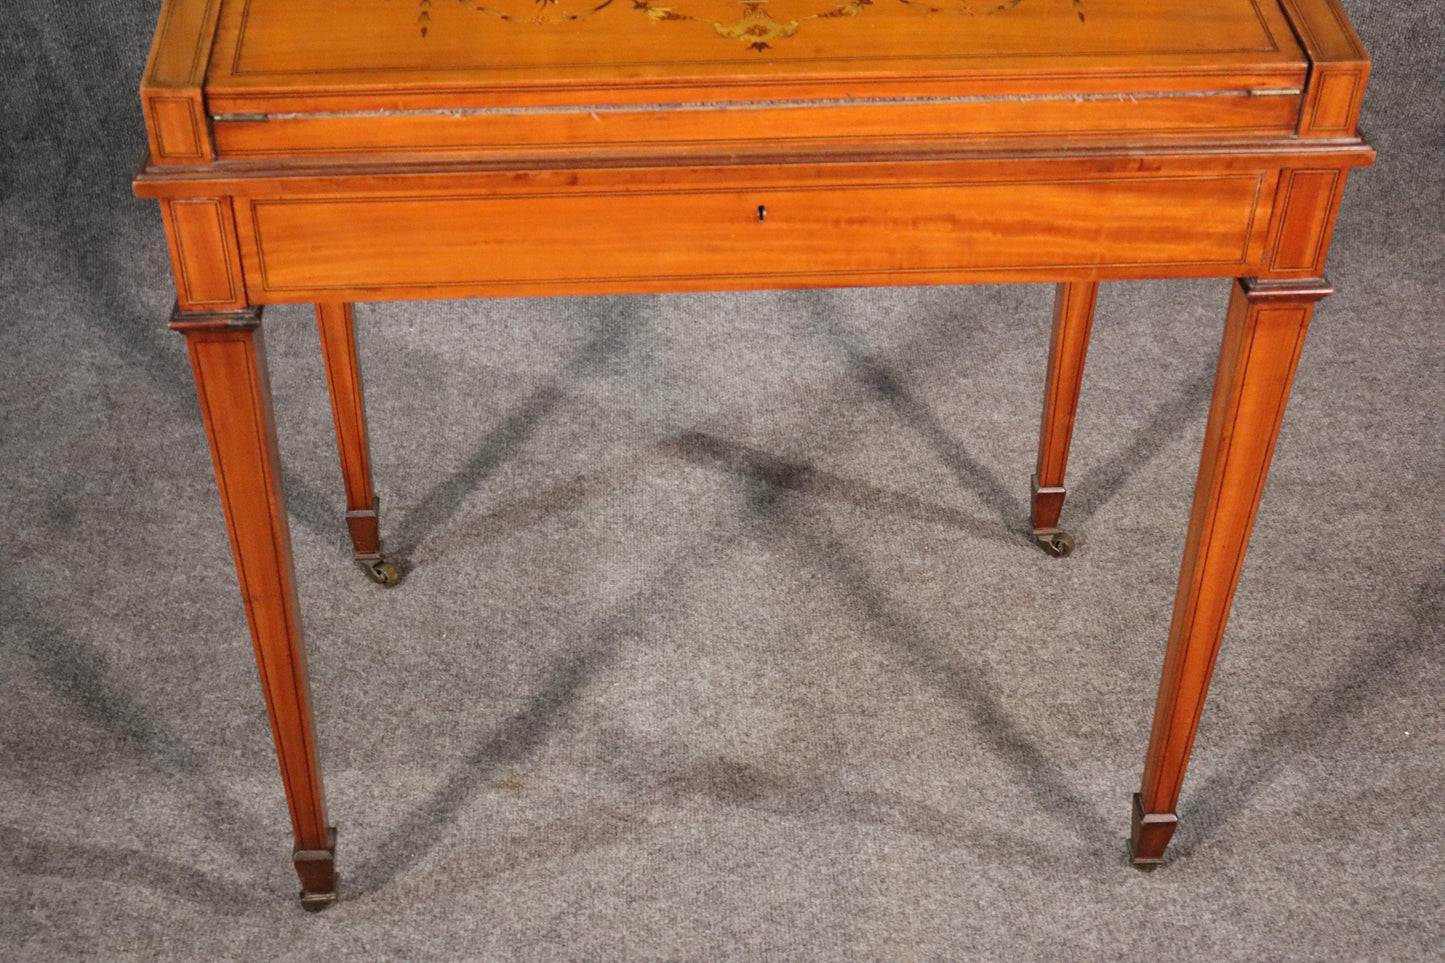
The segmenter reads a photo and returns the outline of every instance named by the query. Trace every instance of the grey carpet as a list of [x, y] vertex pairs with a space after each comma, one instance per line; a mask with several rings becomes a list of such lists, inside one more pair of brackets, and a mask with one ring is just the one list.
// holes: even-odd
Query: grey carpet
[[342, 903], [314, 918], [297, 909], [285, 811], [182, 343], [163, 327], [172, 295], [159, 215], [127, 190], [144, 139], [134, 92], [157, 5], [16, 2], [4, 12], [0, 244], [0, 959], [240, 959], [1438, 959], [1444, 956], [1443, 460], [1442, 3], [1347, 1], [1377, 62], [1365, 118], [1382, 160], [1351, 180], [1331, 266], [1340, 293], [1321, 307], [1304, 357], [1188, 779], [1170, 865], [1147, 875], [1125, 865], [1128, 802], [1140, 772], [1228, 285], [1218, 281], [1106, 286], [1082, 399], [1066, 519], [1081, 541], [1073, 559], [1048, 560], [1023, 537], [1051, 293], [1040, 286], [382, 305], [358, 310], [385, 536], [415, 567], [401, 588], [380, 591], [348, 562], [340, 486], [312, 318], [301, 308], [268, 311], [267, 329], [320, 734], [344, 877]]

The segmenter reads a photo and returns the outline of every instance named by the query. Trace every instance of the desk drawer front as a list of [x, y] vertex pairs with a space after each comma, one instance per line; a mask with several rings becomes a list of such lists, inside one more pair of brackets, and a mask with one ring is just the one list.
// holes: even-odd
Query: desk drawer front
[[972, 272], [1028, 272], [1180, 265], [1198, 274], [1239, 272], [1260, 240], [1265, 219], [1256, 210], [1269, 194], [1261, 174], [915, 185], [650, 192], [251, 199], [241, 227], [249, 290], [256, 301], [308, 300], [314, 295], [370, 297], [688, 290], [970, 280]]

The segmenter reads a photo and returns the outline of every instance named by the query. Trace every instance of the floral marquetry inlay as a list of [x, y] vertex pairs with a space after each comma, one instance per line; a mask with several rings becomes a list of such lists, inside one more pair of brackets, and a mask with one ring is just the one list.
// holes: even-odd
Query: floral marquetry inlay
[[[986, 16], [1004, 14], [1034, 0], [819, 0], [631, 0], [456, 0], [461, 6], [473, 8], [481, 14], [511, 24], [538, 26], [558, 25], [587, 19], [610, 7], [629, 9], [654, 23], [689, 22], [710, 27], [719, 37], [737, 41], [757, 52], [768, 50], [777, 42], [794, 36], [810, 21], [858, 17], [883, 4], [900, 4], [925, 16]], [[424, 37], [432, 27], [433, 6], [449, 0], [417, 0], [416, 25]], [[1084, 0], [1071, 0], [1072, 11], [1082, 22], [1085, 16]]]

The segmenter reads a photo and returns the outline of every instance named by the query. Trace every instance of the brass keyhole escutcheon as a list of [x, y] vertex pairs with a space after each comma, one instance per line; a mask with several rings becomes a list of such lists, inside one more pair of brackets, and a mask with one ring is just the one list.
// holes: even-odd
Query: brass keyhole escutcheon
[[760, 223], [765, 221], [766, 213], [766, 206], [761, 204], [757, 208], [757, 218]]

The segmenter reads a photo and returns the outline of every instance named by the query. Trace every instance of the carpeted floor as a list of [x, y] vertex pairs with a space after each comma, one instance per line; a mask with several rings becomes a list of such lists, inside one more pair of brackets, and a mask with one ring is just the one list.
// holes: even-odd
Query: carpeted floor
[[268, 310], [266, 324], [324, 761], [344, 878], [342, 903], [318, 917], [297, 908], [286, 815], [183, 346], [163, 325], [173, 297], [158, 212], [127, 190], [144, 139], [134, 93], [157, 2], [77, 5], [18, 0], [2, 19], [4, 161], [0, 177], [0, 958], [7, 960], [595, 959], [1410, 960], [1445, 958], [1444, 499], [1445, 175], [1440, 2], [1346, 2], [1377, 62], [1365, 118], [1381, 163], [1351, 180], [1330, 270], [1339, 292], [1316, 313], [1182, 801], [1171, 863], [1147, 875], [1125, 863], [1129, 795], [1137, 788], [1227, 293], [1223, 281], [1105, 286], [1081, 406], [1065, 521], [1081, 543], [1072, 559], [1049, 560], [1023, 536], [1052, 292], [1045, 285], [362, 306], [358, 315], [385, 537], [414, 567], [397, 590], [378, 590], [351, 565], [314, 323], [305, 309]]

